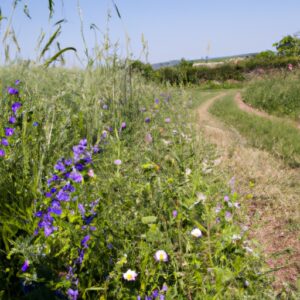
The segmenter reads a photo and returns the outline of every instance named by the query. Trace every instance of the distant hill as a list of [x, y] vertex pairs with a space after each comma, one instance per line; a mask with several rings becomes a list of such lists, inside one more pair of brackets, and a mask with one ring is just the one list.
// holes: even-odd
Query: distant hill
[[[247, 54], [243, 54], [228, 56], [221, 57], [207, 58], [209, 59], [203, 58], [200, 59], [186, 60], [193, 63], [202, 62], [209, 62], [224, 61], [241, 57], [251, 57], [256, 55], [259, 53], [245, 53]], [[172, 60], [170, 61], [152, 64], [153, 69], [156, 69], [154, 70], [164, 67], [171, 67], [175, 66], [179, 64], [181, 60]]]

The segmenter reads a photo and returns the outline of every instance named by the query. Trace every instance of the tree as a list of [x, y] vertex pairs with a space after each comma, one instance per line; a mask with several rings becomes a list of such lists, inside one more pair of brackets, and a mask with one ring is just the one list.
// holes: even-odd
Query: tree
[[300, 40], [297, 36], [293, 36], [290, 35], [283, 37], [280, 41], [273, 44], [274, 47], [276, 47], [278, 54], [278, 55], [283, 56], [299, 56], [300, 54]]

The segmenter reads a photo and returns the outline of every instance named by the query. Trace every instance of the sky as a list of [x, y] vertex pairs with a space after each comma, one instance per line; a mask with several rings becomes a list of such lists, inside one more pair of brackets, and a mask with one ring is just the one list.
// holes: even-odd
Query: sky
[[[288, 34], [293, 34], [300, 31], [300, 0], [115, 0], [121, 15], [121, 21], [114, 8], [112, 0], [79, 0], [83, 18], [83, 29], [88, 48], [92, 49], [95, 45], [94, 31], [90, 29], [90, 24], [96, 24], [99, 29], [98, 39], [102, 44], [104, 33], [109, 32], [111, 43], [117, 43], [117, 48], [120, 56], [124, 57], [129, 54], [134, 58], [153, 63], [163, 62], [175, 59], [197, 59], [207, 57], [216, 57], [264, 51], [268, 49], [273, 50], [272, 44]], [[20, 0], [11, 21], [21, 48], [21, 54], [24, 59], [36, 57], [38, 52], [35, 51], [38, 37], [42, 29], [46, 32], [48, 38], [55, 30], [54, 23], [63, 18], [68, 21], [62, 25], [62, 33], [59, 37], [59, 41], [62, 47], [72, 46], [76, 48], [79, 57], [84, 58], [83, 45], [80, 30], [80, 23], [78, 15], [78, 0], [55, 0], [55, 14], [49, 21], [48, 0]], [[0, 0], [0, 6], [3, 16], [9, 17], [11, 13], [12, 0]], [[0, 29], [1, 42], [8, 21], [3, 19]], [[69, 65], [77, 64], [77, 58], [72, 54], [68, 55]], [[23, 11], [24, 4], [28, 5], [31, 19], [27, 18]], [[2, 59], [4, 54], [3, 42], [0, 52]], [[148, 46], [143, 50], [142, 37]]]

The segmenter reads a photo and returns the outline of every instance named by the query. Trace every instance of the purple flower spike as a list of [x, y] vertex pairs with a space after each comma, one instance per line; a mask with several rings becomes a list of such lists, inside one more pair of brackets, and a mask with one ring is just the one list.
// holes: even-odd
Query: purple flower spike
[[5, 135], [8, 136], [12, 136], [14, 133], [14, 128], [5, 128]]
[[81, 244], [83, 248], [88, 248], [88, 244], [87, 244], [90, 239], [90, 235], [87, 235], [82, 239]]
[[13, 95], [18, 95], [19, 93], [19, 91], [18, 90], [11, 87], [8, 87], [7, 90], [8, 94]]
[[16, 117], [15, 116], [11, 116], [9, 119], [9, 123], [11, 124], [15, 124], [16, 122]]
[[6, 156], [5, 155], [5, 151], [2, 149], [0, 149], [0, 157]]
[[25, 261], [21, 268], [22, 272], [26, 272], [28, 270], [29, 266], [29, 260], [25, 260]]
[[12, 104], [12, 110], [15, 114], [20, 107], [21, 109], [22, 104], [20, 102], [16, 102]]
[[70, 288], [69, 288], [67, 292], [68, 295], [70, 300], [77, 300], [79, 295], [79, 294], [78, 290], [74, 290]]

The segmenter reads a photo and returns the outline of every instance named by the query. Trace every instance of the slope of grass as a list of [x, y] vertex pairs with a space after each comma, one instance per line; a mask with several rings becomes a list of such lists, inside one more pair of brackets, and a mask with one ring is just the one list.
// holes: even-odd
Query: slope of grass
[[293, 71], [291, 72], [284, 72], [281, 74], [274, 75], [255, 81], [248, 85], [248, 86], [243, 94], [244, 100], [251, 105], [272, 114], [279, 116], [287, 116], [295, 120], [300, 121], [300, 88], [299, 84], [300, 76], [300, 71]]
[[283, 159], [288, 164], [293, 167], [300, 167], [300, 137], [299, 130], [283, 122], [275, 120], [271, 120], [244, 112], [239, 109], [234, 102], [233, 95], [230, 95], [217, 102], [211, 107], [210, 112], [212, 113], [229, 125], [235, 128], [245, 137], [246, 137], [250, 144], [256, 147], [264, 149]]

